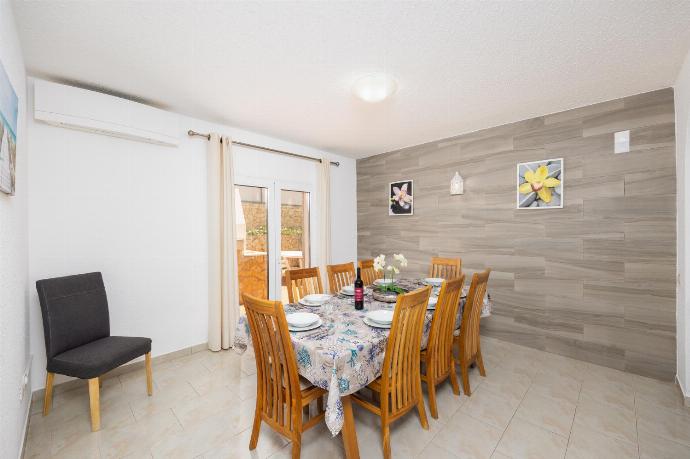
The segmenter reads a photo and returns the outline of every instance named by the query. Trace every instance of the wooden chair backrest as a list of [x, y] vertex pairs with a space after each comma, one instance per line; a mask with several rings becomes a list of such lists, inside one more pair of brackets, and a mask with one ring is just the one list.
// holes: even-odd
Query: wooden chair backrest
[[434, 278], [442, 278], [448, 280], [460, 277], [461, 273], [461, 258], [450, 258], [432, 257], [429, 273], [429, 277]]
[[465, 277], [463, 274], [458, 278], [443, 282], [432, 321], [427, 347], [426, 364], [427, 362], [426, 374], [430, 381], [435, 381], [441, 377], [448, 375], [449, 371], [455, 371], [451, 358], [456, 320]]
[[265, 421], [278, 431], [289, 437], [291, 433], [297, 430], [301, 431], [302, 414], [301, 393], [296, 359], [289, 333], [285, 313], [281, 302], [265, 300], [243, 293], [243, 299], [253, 344], [257, 370], [257, 404]]
[[381, 380], [381, 413], [387, 413], [391, 421], [411, 408], [416, 406], [421, 389], [420, 363], [419, 359], [425, 315], [431, 288], [428, 286], [403, 295], [399, 295], [395, 306], [393, 320], [386, 347]]
[[487, 290], [487, 285], [491, 269], [488, 269], [483, 272], [473, 274], [471, 283], [464, 307], [460, 335], [460, 358], [470, 362], [476, 355], [479, 348], [479, 329], [481, 312], [485, 295]]
[[330, 293], [337, 294], [344, 286], [353, 284], [356, 276], [353, 262], [333, 265], [327, 265], [327, 270], [329, 285]]
[[316, 294], [323, 293], [323, 288], [319, 268], [317, 267], [308, 268], [288, 269], [285, 274], [286, 284], [288, 292], [288, 298], [290, 303], [296, 303], [303, 297], [309, 294]]
[[381, 277], [379, 272], [374, 269], [374, 259], [366, 259], [358, 262], [358, 266], [360, 267], [361, 271], [361, 276], [365, 286], [369, 286], [373, 284], [375, 280]]

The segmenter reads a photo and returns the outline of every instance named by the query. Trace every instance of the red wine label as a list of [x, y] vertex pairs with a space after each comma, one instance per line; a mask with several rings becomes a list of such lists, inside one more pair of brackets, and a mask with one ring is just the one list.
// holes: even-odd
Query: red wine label
[[355, 301], [363, 301], [364, 297], [364, 289], [361, 287], [357, 288], [355, 288], [355, 296], [354, 294]]

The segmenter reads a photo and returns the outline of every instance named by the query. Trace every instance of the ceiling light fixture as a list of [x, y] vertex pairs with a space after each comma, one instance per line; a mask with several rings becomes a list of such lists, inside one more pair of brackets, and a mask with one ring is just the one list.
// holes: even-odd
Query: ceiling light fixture
[[392, 95], [397, 89], [397, 81], [388, 75], [380, 73], [364, 75], [356, 80], [353, 87], [353, 91], [357, 97], [366, 102], [373, 103], [381, 102]]

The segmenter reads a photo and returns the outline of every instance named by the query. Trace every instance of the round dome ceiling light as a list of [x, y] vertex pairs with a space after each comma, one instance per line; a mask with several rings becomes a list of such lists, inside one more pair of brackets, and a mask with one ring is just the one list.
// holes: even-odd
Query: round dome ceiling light
[[397, 81], [390, 76], [385, 74], [378, 73], [376, 74], [369, 74], [361, 77], [355, 81], [353, 88], [354, 94], [365, 102], [374, 103], [380, 102], [391, 96], [397, 89]]

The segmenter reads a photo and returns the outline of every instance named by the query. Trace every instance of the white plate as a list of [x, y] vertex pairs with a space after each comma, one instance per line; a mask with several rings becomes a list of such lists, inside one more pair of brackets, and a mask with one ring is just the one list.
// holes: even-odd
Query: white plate
[[310, 294], [305, 296], [299, 301], [304, 301], [305, 304], [320, 305], [324, 303], [330, 299], [332, 295], [324, 294]]
[[392, 325], [393, 324], [383, 324], [376, 322], [372, 320], [367, 317], [364, 317], [363, 320], [364, 323], [372, 327], [377, 328], [386, 329], [390, 329]]
[[346, 285], [341, 289], [340, 293], [345, 295], [352, 296], [354, 295], [355, 291], [354, 285]]
[[289, 331], [294, 332], [299, 332], [311, 330], [318, 328], [323, 325], [323, 321], [319, 318], [319, 320], [315, 323], [305, 327], [293, 327], [289, 325], [288, 326]]
[[392, 279], [378, 279], [374, 280], [374, 282], [375, 285], [388, 285], [393, 284], [396, 282]]
[[443, 282], [446, 279], [440, 278], [425, 278], [424, 281], [426, 284], [431, 285], [436, 287], [441, 286]]
[[392, 310], [379, 309], [381, 310], [368, 311], [365, 315], [370, 321], [375, 322], [381, 325], [388, 325], [389, 327], [392, 322], [394, 313]]
[[303, 300], [305, 299], [301, 299], [297, 302], [300, 304], [304, 306], [311, 307], [318, 307], [322, 306], [323, 303], [317, 302], [319, 303], [314, 302], [310, 302]]
[[427, 309], [435, 309], [438, 299], [438, 297], [434, 296], [430, 296], [429, 299], [427, 307]]
[[319, 321], [319, 316], [313, 313], [303, 312], [297, 312], [285, 316], [289, 326], [298, 328], [302, 327], [306, 327], [314, 324]]

